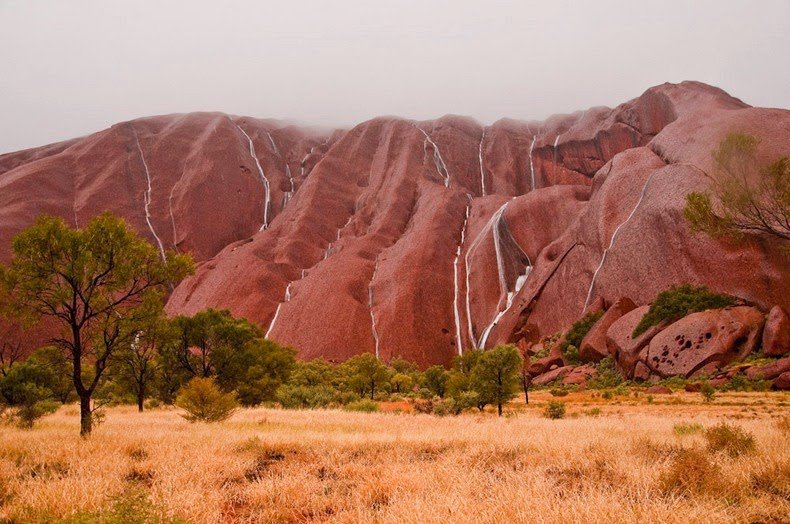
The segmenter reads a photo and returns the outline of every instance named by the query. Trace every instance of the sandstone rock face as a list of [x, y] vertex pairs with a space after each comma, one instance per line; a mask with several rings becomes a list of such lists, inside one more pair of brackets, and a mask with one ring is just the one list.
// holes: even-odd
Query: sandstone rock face
[[620, 299], [608, 309], [592, 327], [582, 341], [579, 350], [580, 358], [585, 362], [597, 362], [609, 355], [609, 351], [607, 347], [607, 333], [612, 324], [626, 314], [637, 307], [629, 298], [625, 297]]
[[739, 306], [715, 310], [710, 310], [691, 314], [670, 325], [653, 337], [643, 354], [643, 361], [652, 373], [660, 377], [679, 376], [688, 377], [701, 368], [712, 363], [723, 365], [737, 359], [742, 359], [756, 347], [763, 326], [764, 318], [760, 311], [752, 307]]
[[646, 332], [635, 338], [631, 337], [637, 325], [648, 311], [650, 306], [641, 306], [625, 314], [613, 322], [606, 333], [606, 343], [608, 353], [614, 356], [619, 367], [626, 376], [636, 378], [634, 374], [640, 352], [665, 325], [663, 324], [650, 327]]
[[754, 366], [747, 369], [745, 373], [750, 380], [771, 380], [777, 378], [782, 374], [790, 371], [790, 357], [777, 360], [777, 361], [761, 366]]
[[[455, 115], [424, 122], [379, 117], [347, 130], [312, 129], [275, 121], [208, 113], [160, 116], [122, 123], [88, 137], [0, 156], [0, 262], [9, 260], [9, 240], [42, 213], [56, 214], [77, 227], [106, 209], [124, 217], [135, 230], [160, 248], [191, 252], [199, 263], [197, 273], [176, 287], [166, 307], [171, 314], [190, 314], [208, 307], [224, 308], [261, 325], [271, 339], [297, 348], [301, 357], [341, 360], [362, 352], [374, 352], [385, 361], [397, 355], [423, 364], [446, 363], [465, 349], [513, 342], [527, 348], [545, 336], [567, 329], [583, 312], [626, 296], [642, 306], [672, 284], [701, 284], [748, 299], [766, 310], [775, 304], [790, 310], [790, 277], [776, 245], [762, 240], [736, 246], [689, 232], [681, 215], [686, 192], [707, 188], [711, 151], [732, 128], [760, 136], [759, 156], [767, 161], [790, 151], [790, 111], [751, 108], [718, 89], [695, 82], [660, 85], [615, 108], [595, 108], [538, 122], [501, 120], [488, 127]], [[636, 366], [629, 351], [617, 353], [620, 366]]]
[[775, 379], [773, 384], [773, 388], [777, 390], [784, 391], [790, 390], [790, 372], [785, 372]]
[[666, 395], [674, 393], [671, 389], [664, 386], [655, 385], [647, 388], [645, 392], [649, 394], [657, 394]]
[[790, 318], [787, 314], [780, 306], [776, 305], [770, 311], [767, 317], [763, 333], [762, 342], [763, 353], [767, 356], [783, 356], [790, 351]]
[[577, 366], [568, 374], [563, 378], [562, 383], [564, 385], [576, 385], [582, 388], [586, 386], [587, 381], [591, 379], [596, 374], [596, 370], [592, 365]]
[[548, 385], [568, 375], [575, 369], [574, 366], [563, 366], [542, 374], [532, 380], [532, 384], [537, 386]]

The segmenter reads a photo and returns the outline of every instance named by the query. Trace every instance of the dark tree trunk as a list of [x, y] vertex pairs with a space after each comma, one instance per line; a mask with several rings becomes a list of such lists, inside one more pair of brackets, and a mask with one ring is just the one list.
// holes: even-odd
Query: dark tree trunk
[[137, 400], [138, 412], [142, 413], [144, 409], [144, 403], [145, 393], [144, 388], [145, 387], [141, 386], [138, 389], [137, 396]]
[[91, 399], [91, 393], [85, 393], [80, 395], [80, 435], [83, 437], [88, 437], [92, 430]]
[[497, 404], [498, 417], [499, 416], [501, 417], [503, 413], [502, 404], [501, 402]]

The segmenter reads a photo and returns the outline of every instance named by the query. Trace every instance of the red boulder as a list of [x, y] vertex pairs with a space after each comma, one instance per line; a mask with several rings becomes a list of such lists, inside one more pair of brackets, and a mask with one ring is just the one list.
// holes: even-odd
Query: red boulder
[[790, 318], [784, 310], [776, 304], [770, 311], [767, 317], [762, 339], [762, 343], [763, 353], [767, 356], [782, 356], [790, 351]]
[[597, 362], [609, 355], [609, 351], [607, 347], [607, 333], [612, 324], [627, 313], [635, 309], [636, 305], [628, 297], [623, 297], [610, 307], [592, 327], [582, 341], [579, 350], [580, 358], [585, 362]]

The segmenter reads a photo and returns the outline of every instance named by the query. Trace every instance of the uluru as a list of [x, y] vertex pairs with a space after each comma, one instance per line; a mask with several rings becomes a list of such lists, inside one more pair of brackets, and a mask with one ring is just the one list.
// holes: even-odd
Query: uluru
[[117, 214], [159, 249], [192, 253], [198, 270], [174, 289], [167, 302], [168, 314], [191, 314], [209, 307], [226, 309], [261, 326], [272, 340], [296, 348], [300, 357], [341, 361], [367, 351], [386, 361], [399, 357], [426, 365], [448, 363], [467, 348], [485, 348], [508, 342], [526, 346], [568, 327], [591, 307], [607, 307], [623, 297], [645, 306], [667, 287], [689, 283], [738, 296], [767, 311], [774, 305], [790, 311], [790, 271], [776, 241], [757, 239], [737, 245], [690, 231], [682, 216], [685, 194], [708, 187], [712, 167], [711, 151], [732, 129], [760, 137], [758, 157], [767, 159], [790, 153], [790, 110], [754, 108], [714, 86], [692, 81], [656, 86], [614, 108], [593, 107], [539, 121], [498, 120], [487, 127], [470, 118], [449, 115], [429, 122], [382, 116], [346, 129], [311, 127], [274, 120], [210, 113], [166, 115], [123, 122], [81, 138], [0, 156], [0, 259], [8, 261], [11, 238], [43, 213], [59, 216], [77, 228], [105, 210]]

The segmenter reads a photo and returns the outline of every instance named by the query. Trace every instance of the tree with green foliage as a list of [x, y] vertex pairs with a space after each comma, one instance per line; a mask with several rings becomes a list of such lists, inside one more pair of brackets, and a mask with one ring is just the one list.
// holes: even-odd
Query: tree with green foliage
[[343, 363], [341, 371], [345, 374], [347, 387], [352, 390], [358, 393], [360, 397], [368, 396], [373, 401], [377, 389], [383, 388], [387, 382], [389, 377], [387, 367], [382, 364], [376, 356], [371, 353], [365, 353], [354, 356]]
[[27, 361], [39, 363], [49, 371], [50, 375], [48, 379], [47, 387], [52, 393], [53, 398], [63, 404], [76, 400], [76, 396], [72, 379], [73, 373], [73, 367], [72, 363], [62, 350], [54, 346], [45, 346], [36, 350], [28, 357]]
[[472, 371], [471, 385], [473, 390], [492, 404], [496, 404], [498, 415], [502, 417], [503, 405], [509, 401], [517, 394], [520, 384], [521, 357], [517, 348], [513, 345], [499, 345], [492, 349], [482, 353]]
[[60, 325], [62, 331], [52, 342], [70, 357], [73, 366], [72, 377], [75, 389], [80, 400], [80, 434], [87, 437], [92, 429], [92, 398], [112, 358], [118, 349], [131, 343], [142, 315], [151, 312], [154, 303], [161, 305], [164, 295], [170, 287], [193, 271], [194, 265], [190, 257], [170, 252], [162, 259], [158, 250], [139, 236], [121, 219], [105, 213], [90, 221], [83, 229], [72, 229], [60, 218], [40, 217], [35, 225], [23, 231], [14, 239], [12, 260], [7, 268], [0, 268], [0, 279], [12, 298], [12, 305], [17, 311], [39, 318], [46, 318]]
[[714, 166], [711, 192], [692, 192], [687, 195], [684, 215], [693, 230], [705, 232], [713, 236], [741, 239], [746, 235], [760, 235], [778, 239], [790, 254], [790, 157], [783, 156], [766, 165], [760, 165], [757, 156], [758, 138], [743, 133], [730, 133], [713, 153]]
[[194, 377], [189, 383], [182, 387], [175, 404], [189, 413], [183, 417], [191, 422], [218, 422], [229, 418], [238, 406], [235, 392], [227, 393], [223, 392], [212, 378], [202, 377]]
[[174, 330], [165, 315], [159, 312], [153, 312], [152, 314], [145, 316], [139, 325], [130, 344], [118, 351], [115, 379], [126, 385], [134, 394], [139, 412], [143, 412], [145, 400], [151, 389], [151, 383], [156, 379], [160, 365], [159, 354], [160, 348], [173, 341], [175, 335]]
[[651, 327], [663, 323], [661, 322], [671, 323], [691, 313], [712, 309], [722, 308], [732, 305], [736, 302], [735, 298], [728, 295], [715, 293], [704, 286], [696, 287], [687, 284], [679, 286], [673, 286], [668, 290], [661, 292], [651, 304], [648, 311], [636, 326], [632, 334], [634, 338], [645, 332]]
[[444, 398], [446, 391], [447, 382], [449, 378], [449, 373], [443, 366], [439, 365], [429, 366], [423, 373], [421, 382], [423, 386], [437, 396]]
[[394, 392], [399, 394], [407, 392], [411, 390], [414, 385], [414, 381], [411, 376], [403, 373], [395, 373], [390, 379], [390, 383]]
[[7, 404], [17, 408], [16, 415], [21, 427], [30, 428], [38, 418], [57, 409], [58, 405], [53, 399], [53, 395], [49, 386], [54, 380], [53, 372], [43, 364], [33, 359], [29, 359], [14, 366], [0, 381], [0, 393]]
[[472, 372], [484, 351], [476, 349], [466, 351], [461, 355], [456, 356], [453, 360], [453, 365], [446, 384], [447, 393], [456, 405], [465, 406], [473, 398], [476, 406], [481, 412], [489, 402], [472, 389]]

